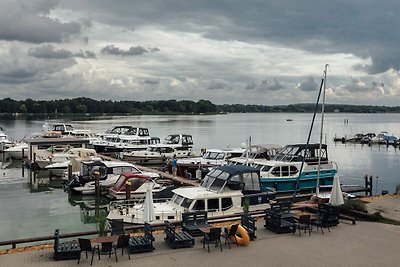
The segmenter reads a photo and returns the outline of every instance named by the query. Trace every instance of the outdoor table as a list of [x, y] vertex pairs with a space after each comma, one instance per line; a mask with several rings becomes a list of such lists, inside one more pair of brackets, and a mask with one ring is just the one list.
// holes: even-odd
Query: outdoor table
[[107, 243], [114, 243], [118, 241], [118, 236], [99, 236], [94, 238], [93, 239], [92, 237], [91, 242], [100, 244]]

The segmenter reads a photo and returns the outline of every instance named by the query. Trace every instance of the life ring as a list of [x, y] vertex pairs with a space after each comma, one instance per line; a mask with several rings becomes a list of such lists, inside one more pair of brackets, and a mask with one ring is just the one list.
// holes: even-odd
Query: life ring
[[237, 243], [237, 244], [247, 246], [250, 242], [250, 237], [247, 232], [243, 226], [239, 225], [237, 229], [237, 231], [235, 237], [231, 236], [231, 238], [232, 242]]

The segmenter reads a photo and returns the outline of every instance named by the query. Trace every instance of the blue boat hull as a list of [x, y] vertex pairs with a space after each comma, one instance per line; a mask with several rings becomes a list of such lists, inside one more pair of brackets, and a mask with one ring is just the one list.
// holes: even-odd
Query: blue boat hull
[[[295, 191], [298, 178], [297, 177], [291, 178], [273, 178], [261, 177], [261, 184], [263, 191], [267, 188], [275, 188], [277, 193], [286, 193]], [[300, 177], [297, 191], [315, 191], [317, 184], [317, 172], [310, 172], [308, 173], [303, 173]], [[336, 174], [336, 170], [331, 170], [327, 171], [321, 171], [319, 181], [319, 186], [328, 186], [328, 187], [333, 185], [334, 175]]]

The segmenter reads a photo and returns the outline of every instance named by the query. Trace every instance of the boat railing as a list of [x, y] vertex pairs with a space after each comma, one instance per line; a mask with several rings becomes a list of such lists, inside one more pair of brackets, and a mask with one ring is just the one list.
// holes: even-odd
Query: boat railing
[[[123, 209], [137, 205], [143, 204], [143, 206], [145, 202], [145, 198], [142, 198], [138, 199], [120, 200], [110, 202], [109, 207], [110, 205], [110, 209]], [[170, 198], [159, 198], [153, 200], [153, 203], [160, 203], [165, 202], [168, 200], [170, 200]]]

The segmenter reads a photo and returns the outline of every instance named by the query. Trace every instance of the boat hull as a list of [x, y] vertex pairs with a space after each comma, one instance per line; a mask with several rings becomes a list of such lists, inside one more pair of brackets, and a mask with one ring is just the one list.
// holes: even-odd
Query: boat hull
[[[283, 193], [295, 192], [297, 184], [297, 180], [299, 180], [298, 184], [297, 191], [302, 192], [309, 191], [307, 192], [315, 191], [317, 184], [317, 175], [313, 174], [315, 175], [310, 175], [306, 176], [302, 175], [299, 179], [297, 177], [285, 178], [271, 178], [261, 177], [261, 185], [263, 189], [270, 188], [274, 188], [278, 194]], [[333, 184], [334, 174], [333, 176], [330, 172], [328, 176], [328, 174], [321, 173], [319, 180], [319, 185], [325, 187], [331, 187]]]

